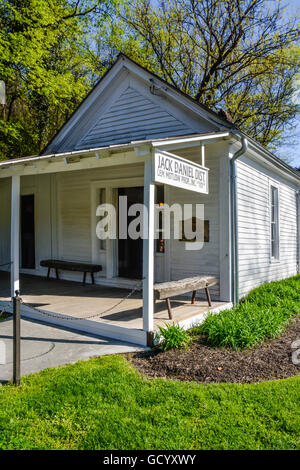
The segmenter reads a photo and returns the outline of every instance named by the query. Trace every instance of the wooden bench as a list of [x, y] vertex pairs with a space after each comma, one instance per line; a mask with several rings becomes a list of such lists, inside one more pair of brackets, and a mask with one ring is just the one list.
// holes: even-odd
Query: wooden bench
[[209, 288], [217, 283], [217, 279], [212, 276], [207, 276], [203, 275], [189, 278], [182, 279], [180, 280], [154, 284], [154, 305], [156, 300], [166, 300], [169, 317], [171, 319], [173, 318], [170, 300], [170, 297], [188, 292], [192, 292], [192, 296], [191, 303], [194, 304], [197, 290], [204, 288], [209, 307], [212, 305], [210, 295]]
[[86, 279], [86, 273], [90, 273], [92, 281], [92, 284], [94, 284], [94, 273], [102, 270], [102, 265], [89, 264], [77, 262], [72, 262], [61, 260], [55, 260], [50, 259], [46, 260], [42, 260], [39, 264], [43, 267], [47, 267], [48, 269], [47, 277], [49, 280], [51, 269], [55, 269], [56, 273], [56, 279], [59, 279], [58, 269], [70, 271], [83, 272], [83, 285], [85, 285]]

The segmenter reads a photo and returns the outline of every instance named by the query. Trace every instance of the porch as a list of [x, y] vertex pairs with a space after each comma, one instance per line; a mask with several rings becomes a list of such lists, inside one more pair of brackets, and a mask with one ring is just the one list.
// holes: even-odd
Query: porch
[[[32, 318], [76, 330], [83, 330], [103, 336], [109, 336], [141, 344], [146, 342], [146, 333], [143, 329], [143, 300], [141, 296], [141, 291], [136, 291], [128, 299], [127, 297], [131, 290], [101, 285], [93, 285], [89, 284], [84, 286], [76, 282], [64, 280], [48, 279], [33, 275], [21, 274], [20, 279], [20, 286], [23, 300], [22, 311], [23, 317]], [[176, 322], [185, 327], [204, 321], [205, 315], [208, 311], [218, 312], [230, 305], [226, 302], [212, 301], [212, 307], [208, 307], [206, 300], [196, 299], [195, 305], [190, 303], [190, 297], [179, 296], [172, 299], [173, 320], [169, 320], [168, 312], [164, 301], [157, 302], [154, 317], [154, 332], [162, 324]], [[10, 278], [8, 272], [0, 271], [0, 307], [10, 301]]]
[[[0, 300], [14, 297], [17, 290], [23, 299], [22, 315], [55, 325], [143, 345], [150, 344], [159, 325], [170, 321], [164, 300], [157, 303], [154, 313], [154, 284], [203, 275], [216, 277], [218, 281], [211, 289], [213, 303], [210, 309], [217, 311], [228, 306], [231, 298], [230, 265], [230, 243], [228, 227], [228, 207], [229, 187], [222, 171], [228, 171], [228, 161], [224, 158], [224, 144], [222, 139], [229, 137], [228, 133], [196, 135], [171, 139], [139, 142], [66, 153], [49, 155], [2, 164], [0, 194], [3, 200], [11, 201], [11, 207], [5, 205], [0, 216], [1, 236], [0, 264], [11, 260], [10, 291], [8, 276], [0, 290]], [[41, 261], [51, 259], [101, 265], [102, 269], [95, 277], [95, 286], [81, 286], [82, 273], [61, 270], [61, 282], [45, 279], [47, 268], [41, 266]], [[187, 328], [202, 321], [209, 310], [206, 300], [191, 304], [191, 294], [172, 299], [173, 321]], [[179, 208], [177, 227], [182, 228], [184, 204], [194, 207], [198, 205], [205, 209], [199, 214], [189, 216], [193, 225], [197, 217], [204, 220], [204, 241], [200, 243], [193, 239], [189, 241], [175, 233], [173, 206]], [[142, 216], [136, 231], [140, 230], [138, 238], [129, 236], [132, 220], [138, 213], [129, 214], [129, 208], [143, 201]], [[165, 230], [163, 222], [156, 228], [156, 209], [158, 205], [170, 219], [169, 231]], [[143, 290], [127, 298], [136, 278], [143, 280], [138, 287]], [[103, 240], [99, 237], [104, 225], [108, 236]], [[105, 204], [114, 209], [106, 217]], [[123, 207], [124, 192], [130, 204]], [[208, 171], [212, 189], [208, 190]]]

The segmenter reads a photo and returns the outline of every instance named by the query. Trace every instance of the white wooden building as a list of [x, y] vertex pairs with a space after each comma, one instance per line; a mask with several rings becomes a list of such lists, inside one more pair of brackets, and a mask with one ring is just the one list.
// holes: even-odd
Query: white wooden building
[[[101, 264], [103, 269], [95, 276], [96, 288], [131, 288], [139, 277], [143, 277], [142, 322], [138, 328], [90, 320], [74, 321], [71, 327], [144, 344], [154, 328], [155, 314], [153, 310], [153, 283], [205, 274], [215, 276], [219, 282], [211, 290], [215, 310], [230, 306], [258, 285], [295, 275], [299, 269], [299, 201], [300, 175], [286, 164], [230, 123], [155, 76], [126, 57], [121, 55], [47, 147], [42, 155], [0, 162], [0, 266], [11, 260], [11, 296], [19, 287], [22, 295], [22, 275], [32, 275], [44, 278], [48, 270], [40, 265], [41, 260], [54, 259]], [[208, 192], [196, 192], [170, 185], [164, 184], [164, 203], [203, 203], [209, 230], [203, 249], [196, 251], [186, 251], [184, 242], [177, 240], [165, 240], [163, 251], [153, 242], [153, 211], [157, 197], [155, 179], [153, 173], [153, 160], [158, 152], [167, 152], [197, 164], [199, 168], [208, 169]], [[108, 240], [103, 243], [96, 236], [96, 208], [100, 202], [116, 203], [118, 194], [124, 194], [144, 200], [150, 212], [146, 222], [150, 237], [135, 247], [135, 262], [129, 266], [118, 240]], [[31, 205], [32, 220], [32, 241], [22, 235], [22, 212]], [[63, 315], [66, 310], [56, 308], [56, 317], [46, 319], [54, 323], [70, 325]], [[82, 274], [66, 271], [61, 273], [61, 279], [81, 282]], [[195, 305], [189, 316], [185, 315], [185, 324], [191, 324], [200, 318]], [[23, 314], [38, 318], [38, 314], [28, 306], [23, 306]], [[8, 295], [1, 294], [1, 281], [0, 277], [0, 306], [6, 304]], [[21, 248], [27, 244], [30, 253], [25, 260]], [[8, 275], [10, 266], [1, 266], [0, 270]], [[142, 266], [143, 275], [139, 276], [133, 269]], [[101, 311], [101, 301], [96, 306]], [[78, 284], [78, 296], [82, 287]]]

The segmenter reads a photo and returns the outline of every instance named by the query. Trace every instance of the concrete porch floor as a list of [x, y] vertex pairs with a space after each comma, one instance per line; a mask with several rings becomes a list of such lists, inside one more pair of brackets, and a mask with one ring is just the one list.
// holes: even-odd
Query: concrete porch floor
[[[142, 301], [140, 292], [135, 292], [131, 297], [116, 305], [129, 294], [129, 290], [105, 286], [88, 284], [84, 286], [80, 283], [71, 281], [51, 279], [32, 275], [22, 274], [20, 278], [20, 289], [23, 302], [48, 312], [79, 318], [85, 318], [93, 321], [126, 328], [142, 330]], [[224, 308], [225, 302], [213, 302], [211, 308], [209, 308], [206, 300], [197, 300], [193, 306], [188, 298], [179, 297], [171, 299], [174, 320], [169, 320], [165, 302], [160, 300], [156, 304], [156, 311], [154, 315], [154, 325], [155, 329], [167, 322], [179, 322], [190, 319], [196, 316], [207, 313], [209, 309]], [[10, 291], [9, 285], [10, 273], [0, 270], [0, 301], [9, 301]], [[92, 316], [94, 318], [86, 318]]]

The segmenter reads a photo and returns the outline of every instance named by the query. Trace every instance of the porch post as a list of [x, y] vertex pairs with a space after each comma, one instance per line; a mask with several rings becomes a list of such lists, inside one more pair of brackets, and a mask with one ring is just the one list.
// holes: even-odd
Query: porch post
[[205, 166], [205, 147], [203, 143], [201, 143], [201, 164], [204, 168]]
[[19, 247], [20, 205], [20, 175], [12, 175], [11, 201], [11, 263], [12, 261], [11, 270], [11, 298], [15, 297], [15, 291], [18, 290], [19, 292]]
[[297, 272], [300, 273], [300, 192], [299, 189], [296, 193], [296, 201], [297, 219]]
[[143, 292], [143, 329], [147, 332], [152, 332], [154, 327], [153, 316], [153, 306], [154, 298], [153, 294], [154, 272], [154, 216], [155, 206], [155, 185], [152, 181], [152, 157], [145, 161], [144, 170], [144, 205], [147, 210], [144, 214], [144, 234], [145, 234], [143, 242]]
[[[113, 278], [115, 274], [115, 257], [114, 242], [115, 240], [110, 237], [106, 240], [106, 278], [109, 279]], [[106, 202], [109, 204], [114, 205], [113, 194], [113, 189], [110, 187], [106, 187]], [[111, 222], [110, 220], [110, 226], [111, 224], [112, 220]]]

